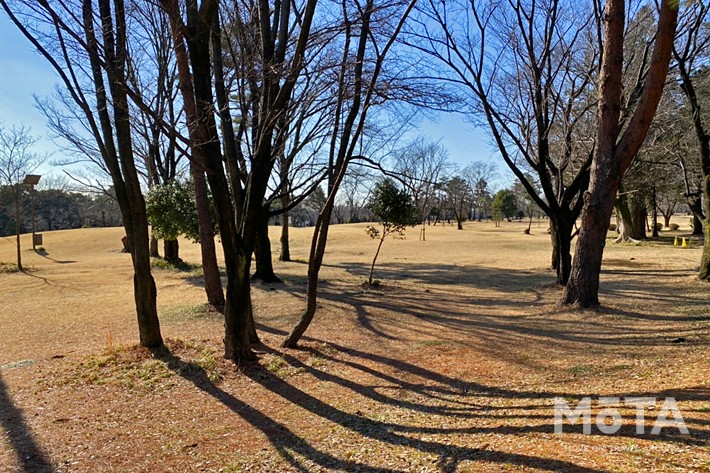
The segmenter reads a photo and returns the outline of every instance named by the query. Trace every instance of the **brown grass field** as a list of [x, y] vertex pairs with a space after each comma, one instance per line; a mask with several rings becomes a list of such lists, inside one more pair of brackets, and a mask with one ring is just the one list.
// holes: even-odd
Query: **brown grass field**
[[[556, 305], [561, 293], [549, 268], [550, 245], [545, 222], [533, 224], [532, 235], [523, 235], [524, 223], [475, 223], [458, 232], [453, 226], [427, 228], [427, 242], [417, 241], [418, 229], [410, 229], [406, 240], [386, 240], [375, 276], [383, 282], [379, 290], [362, 288], [377, 243], [366, 236], [364, 224], [332, 226], [322, 284], [320, 308], [300, 350], [280, 350], [279, 342], [296, 321], [304, 305], [305, 277], [310, 228], [292, 230], [292, 256], [301, 262], [274, 263], [285, 284], [254, 284], [253, 299], [263, 345], [258, 345], [259, 363], [238, 368], [221, 358], [222, 315], [205, 309], [199, 270], [155, 269], [161, 327], [169, 350], [154, 354], [137, 347], [130, 255], [119, 253], [121, 228], [97, 228], [44, 233], [44, 256], [29, 250], [29, 236], [23, 236], [23, 257], [29, 273], [0, 272], [0, 471], [89, 472], [382, 471], [386, 472], [521, 471], [596, 472], [617, 471], [710, 471], [710, 291], [695, 276], [701, 251], [697, 242], [687, 249], [672, 247], [672, 232], [638, 246], [607, 243], [601, 289], [601, 311], [563, 310]], [[592, 435], [584, 435], [581, 424], [564, 423], [562, 435], [553, 432], [555, 398], [562, 398], [573, 406], [586, 395], [594, 399], [593, 416], [599, 411], [597, 396], [656, 397], [659, 403], [645, 410], [645, 434], [635, 434], [635, 407], [618, 405], [624, 424], [614, 435], [604, 435], [593, 425]], [[689, 430], [687, 436], [672, 426], [650, 435], [664, 398], [674, 396]], [[0, 262], [14, 261], [14, 237], [0, 239]], [[183, 240], [180, 253], [187, 262], [198, 263], [198, 247]], [[274, 252], [278, 250], [277, 228], [272, 228]]]

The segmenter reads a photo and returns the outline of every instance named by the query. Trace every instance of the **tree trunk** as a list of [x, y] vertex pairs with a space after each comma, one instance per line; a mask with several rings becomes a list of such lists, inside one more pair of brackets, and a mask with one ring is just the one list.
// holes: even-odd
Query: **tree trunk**
[[155, 236], [151, 234], [150, 241], [150, 257], [159, 258], [160, 258], [159, 249], [159, 244], [158, 240]]
[[574, 225], [574, 220], [570, 217], [565, 216], [563, 217], [558, 216], [550, 219], [550, 234], [552, 242], [552, 255], [551, 259], [552, 265], [552, 269], [556, 270], [557, 283], [562, 286], [566, 285], [568, 280], [571, 269], [571, 251], [572, 229]]
[[664, 227], [667, 228], [670, 226], [670, 222], [672, 215], [671, 213], [662, 213], [664, 221]]
[[329, 222], [333, 205], [333, 199], [328, 200], [322, 212], [317, 219], [311, 243], [307, 281], [306, 308], [298, 323], [282, 343], [282, 347], [287, 348], [295, 348], [312, 321], [317, 307], [317, 293], [319, 272], [322, 264], [326, 246], [329, 229]]
[[698, 236], [702, 236], [703, 234], [703, 221], [699, 218], [697, 214], [693, 213], [693, 223], [692, 221], [693, 230], [692, 235]]
[[581, 229], [577, 243], [571, 274], [561, 302], [582, 307], [599, 306], [598, 292], [601, 266], [608, 225], [621, 180], [644, 141], [663, 91], [675, 34], [678, 4], [668, 0], [662, 0], [656, 40], [646, 81], [636, 109], [623, 135], [619, 138], [619, 123], [622, 83], [625, 2], [621, 0], [607, 0], [604, 15], [605, 34], [602, 63], [600, 74], [599, 99], [595, 150], [591, 170], [589, 190], [585, 194]]
[[195, 163], [196, 158], [194, 156], [190, 166], [191, 176], [193, 180], [198, 220], [198, 226], [200, 241], [202, 267], [208, 304], [218, 308], [224, 307], [225, 301], [219, 269], [217, 261], [214, 237], [214, 230], [211, 216], [207, 186], [204, 174], [200, 169], [200, 165]]
[[256, 271], [252, 276], [252, 280], [260, 280], [266, 283], [279, 283], [283, 281], [274, 274], [271, 246], [268, 231], [268, 209], [265, 208], [256, 237], [254, 250], [256, 267]]
[[19, 183], [15, 185], [15, 219], [16, 237], [16, 241], [17, 263], [18, 271], [23, 271], [21, 253], [21, 223], [20, 200], [20, 185]]
[[645, 207], [639, 198], [637, 191], [632, 194], [623, 192], [623, 184], [620, 188], [620, 194], [615, 204], [619, 217], [619, 236], [615, 242], [628, 241], [637, 242], [646, 238], [645, 228], [646, 226], [646, 211]]
[[172, 264], [177, 264], [181, 262], [179, 255], [179, 245], [178, 240], [164, 240], [164, 259]]
[[585, 197], [585, 206], [579, 238], [577, 242], [574, 261], [565, 291], [562, 302], [566, 304], [575, 304], [581, 307], [594, 307], [599, 305], [598, 295], [599, 281], [603, 251], [605, 245], [608, 226], [612, 211], [616, 192], [614, 183], [597, 182], [597, 177], [593, 174], [590, 190]]
[[[198, 18], [201, 14], [196, 3], [188, 3], [188, 17], [200, 20], [194, 22], [192, 29], [186, 29], [182, 19], [177, 0], [160, 0], [170, 20], [181, 92], [191, 142], [192, 162], [199, 166], [196, 187], [199, 181], [205, 182], [202, 167], [206, 170], [216, 209], [225, 261], [227, 280], [224, 314], [225, 322], [224, 357], [238, 363], [255, 359], [251, 348], [248, 330], [248, 320], [250, 309], [248, 301], [250, 297], [249, 274], [251, 259], [251, 249], [246, 248], [237, 228], [234, 205], [225, 173], [214, 115], [209, 44], [209, 27], [217, 10], [204, 12], [209, 18]], [[203, 257], [203, 268], [207, 277], [207, 269]], [[189, 59], [185, 44], [186, 40], [189, 47]], [[209, 241], [214, 242], [214, 237], [210, 236]], [[182, 35], [189, 33], [188, 38]]]
[[379, 241], [377, 249], [372, 262], [368, 280], [368, 284], [371, 285], [373, 284], [373, 278], [374, 270], [377, 258], [380, 252], [382, 244], [383, 244], [386, 234], [383, 232], [382, 236]]
[[706, 235], [704, 243], [700, 266], [699, 277], [702, 280], [706, 280], [710, 279], [710, 244], [708, 244], [709, 237], [710, 233], [710, 217], [705, 219], [705, 235]]
[[652, 237], [657, 238], [659, 237], [658, 222], [658, 214], [657, 195], [656, 188], [654, 185], [652, 188], [652, 213], [653, 211], [652, 220], [652, 226], [653, 224], [652, 233]]
[[[141, 345], [150, 348], [157, 348], [163, 345], [156, 305], [156, 286], [151, 272], [150, 261], [148, 224], [143, 195], [134, 160], [128, 98], [125, 90], [122, 85], [126, 82], [125, 70], [127, 61], [126, 38], [126, 18], [122, 3], [116, 1], [112, 6], [110, 0], [98, 0], [104, 46], [106, 78], [112, 96], [113, 129], [109, 118], [102, 73], [98, 58], [90, 53], [90, 57], [98, 101], [98, 109], [104, 111], [101, 119], [105, 144], [112, 148], [105, 156], [114, 181], [114, 186], [122, 211], [134, 268], [134, 293]], [[83, 2], [83, 11], [88, 42], [95, 46], [95, 40], [93, 30], [93, 18], [90, 2]], [[113, 135], [116, 140], [116, 148], [113, 149]]]
[[227, 278], [226, 301], [224, 310], [225, 318], [225, 358], [239, 363], [256, 359], [251, 349], [250, 323], [253, 329], [253, 317], [250, 299], [250, 283], [249, 276], [250, 258], [244, 254], [238, 254], [235, 259], [234, 264], [230, 263], [226, 265], [227, 269]]
[[[281, 231], [280, 242], [281, 246], [280, 251], [279, 260], [286, 262], [291, 261], [289, 239], [289, 211], [284, 211], [281, 215]], [[287, 208], [289, 204], [289, 199], [287, 195], [281, 196], [281, 204], [283, 209]]]
[[572, 269], [562, 299], [562, 304], [573, 304], [583, 307], [591, 307], [598, 306], [598, 291], [603, 249], [605, 245], [608, 225], [620, 183], [622, 170], [618, 169], [615, 153], [621, 104], [623, 49], [625, 14], [624, 0], [607, 0], [604, 15], [605, 36], [599, 90], [599, 102], [597, 116], [597, 137], [593, 161], [591, 168], [589, 188], [585, 194], [581, 228], [577, 243]]
[[643, 198], [639, 193], [635, 193], [630, 200], [630, 204], [631, 216], [633, 224], [633, 231], [632, 236], [634, 239], [641, 240], [646, 239], [647, 211], [646, 205]]

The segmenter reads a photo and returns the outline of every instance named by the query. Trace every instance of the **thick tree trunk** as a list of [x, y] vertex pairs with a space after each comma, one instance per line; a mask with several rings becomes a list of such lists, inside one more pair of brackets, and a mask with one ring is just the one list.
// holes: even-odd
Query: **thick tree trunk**
[[633, 223], [633, 232], [632, 236], [634, 239], [641, 240], [646, 239], [647, 209], [643, 199], [640, 195], [636, 194], [630, 199], [631, 218]]
[[181, 262], [179, 255], [179, 245], [178, 240], [164, 240], [164, 259], [169, 262], [173, 264], [177, 264]]
[[[705, 198], [704, 207], [706, 217], [704, 221], [704, 244], [699, 273], [699, 278], [703, 280], [710, 280], [710, 169], [706, 169], [703, 173], [703, 189]], [[710, 168], [710, 160], [703, 163], [704, 167]]]
[[607, 0], [604, 15], [605, 36], [599, 90], [600, 98], [597, 115], [597, 141], [590, 173], [590, 186], [585, 194], [581, 228], [577, 244], [571, 273], [562, 298], [562, 304], [575, 304], [582, 307], [593, 307], [598, 305], [598, 290], [602, 258], [608, 226], [621, 178], [621, 172], [615, 158], [615, 152], [620, 112], [620, 100], [622, 84], [623, 40], [625, 17], [624, 0]]
[[214, 230], [211, 216], [207, 186], [204, 174], [200, 169], [200, 165], [195, 163], [196, 159], [194, 156], [190, 166], [194, 187], [198, 221], [198, 229], [200, 238], [201, 260], [208, 304], [221, 309], [225, 304], [225, 299], [217, 261], [214, 237]]
[[150, 270], [150, 263], [146, 264], [145, 258], [139, 255], [138, 262], [135, 266], [134, 279], [134, 298], [137, 309], [140, 345], [151, 348], [157, 348], [163, 346], [156, 306], [157, 292], [155, 283]]
[[646, 238], [645, 228], [646, 226], [646, 210], [636, 193], [632, 195], [623, 192], [623, 187], [620, 187], [621, 193], [615, 204], [619, 217], [619, 236], [616, 242], [627, 241], [637, 242]]
[[585, 196], [585, 205], [580, 233], [576, 246], [575, 257], [568, 283], [565, 289], [562, 302], [566, 304], [575, 304], [581, 307], [594, 307], [599, 305], [598, 294], [602, 257], [608, 226], [614, 203], [616, 190], [613, 182], [597, 182], [596, 176], [593, 176], [589, 191]]
[[703, 220], [699, 218], [697, 214], [693, 213], [693, 223], [692, 221], [693, 230], [692, 235], [699, 236], [703, 235]]
[[589, 190], [585, 194], [581, 229], [577, 243], [571, 274], [561, 302], [586, 307], [599, 306], [598, 292], [601, 266], [608, 225], [621, 180], [644, 141], [663, 91], [675, 33], [678, 5], [670, 0], [662, 0], [656, 41], [645, 85], [636, 109], [622, 137], [618, 140], [622, 82], [625, 2], [621, 0], [607, 0], [604, 16], [605, 35], [602, 61], [595, 151], [591, 169]]
[[710, 280], [710, 245], [708, 242], [710, 233], [710, 217], [705, 219], [705, 238], [701, 260], [699, 275], [699, 278], [703, 280]]
[[670, 226], [670, 222], [672, 215], [673, 214], [667, 213], [669, 214], [663, 213], [664, 225], [665, 228], [667, 228]]
[[226, 301], [224, 312], [225, 316], [225, 357], [237, 363], [253, 360], [255, 356], [251, 349], [251, 339], [250, 335], [253, 329], [253, 318], [250, 300], [250, 284], [249, 275], [250, 259], [247, 255], [241, 254], [236, 257], [235, 264], [227, 264], [227, 278]]
[[270, 241], [268, 233], [268, 209], [264, 209], [263, 218], [261, 218], [260, 226], [258, 230], [254, 249], [256, 270], [252, 277], [252, 280], [260, 280], [266, 283], [279, 283], [283, 281], [275, 275], [273, 267], [272, 254]]

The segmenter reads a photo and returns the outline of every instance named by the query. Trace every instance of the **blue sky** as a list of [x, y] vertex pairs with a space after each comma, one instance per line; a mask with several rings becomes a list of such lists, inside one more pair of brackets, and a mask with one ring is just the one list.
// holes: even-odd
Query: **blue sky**
[[[61, 152], [49, 138], [45, 118], [34, 106], [33, 94], [43, 97], [51, 96], [58, 81], [56, 75], [50, 67], [4, 14], [0, 12], [0, 121], [6, 126], [23, 124], [32, 128], [32, 134], [41, 137], [36, 150], [52, 152], [55, 158], [61, 157]], [[498, 153], [493, 151], [486, 141], [486, 130], [475, 129], [460, 116], [455, 114], [442, 114], [436, 121], [424, 120], [419, 124], [420, 134], [434, 140], [439, 140], [448, 149], [451, 160], [462, 167], [474, 160], [501, 162]], [[496, 187], [507, 186], [511, 179], [504, 165], [499, 165], [500, 173]], [[38, 172], [45, 174], [58, 174], [62, 171], [45, 163]]]
[[[42, 96], [47, 96], [52, 94], [56, 80], [55, 74], [17, 29], [4, 14], [0, 12], [0, 120], [6, 128], [20, 124], [31, 127], [33, 135], [41, 137], [37, 147], [37, 151], [55, 151], [56, 147], [47, 137], [46, 121], [44, 117], [34, 106], [33, 93]], [[52, 168], [46, 164], [40, 169], [40, 173], [48, 173]]]

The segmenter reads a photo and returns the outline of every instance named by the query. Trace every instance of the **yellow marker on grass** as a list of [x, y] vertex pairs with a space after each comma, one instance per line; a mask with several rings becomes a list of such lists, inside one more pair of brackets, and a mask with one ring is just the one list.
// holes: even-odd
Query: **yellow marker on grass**
[[685, 236], [684, 238], [683, 236], [682, 241], [682, 246], [683, 248], [687, 248], [688, 246]]

